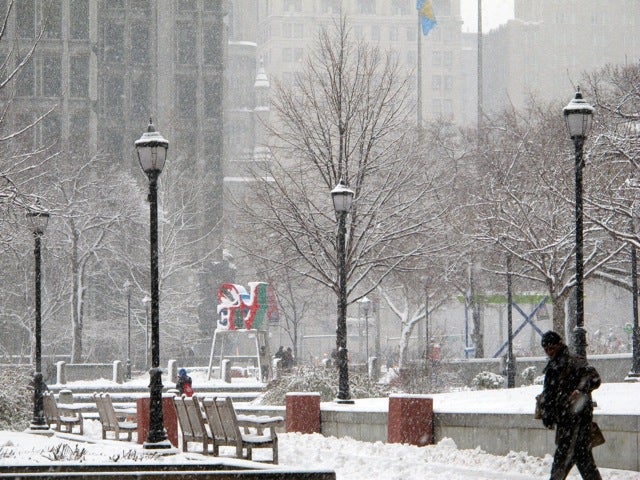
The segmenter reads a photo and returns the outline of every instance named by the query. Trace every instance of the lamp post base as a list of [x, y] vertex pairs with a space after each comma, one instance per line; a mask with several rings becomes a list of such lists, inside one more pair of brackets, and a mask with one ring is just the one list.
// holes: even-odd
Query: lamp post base
[[[142, 444], [142, 448], [146, 450], [176, 450], [169, 440], [164, 440], [160, 442], [151, 442], [147, 440], [147, 441]], [[174, 453], [172, 452], [162, 452], [165, 453]]]
[[29, 427], [28, 431], [32, 432], [37, 431], [51, 431], [50, 427], [47, 423], [41, 424], [37, 424], [31, 423]]
[[353, 404], [356, 402], [352, 399], [347, 399], [335, 398], [334, 401], [335, 403], [340, 404]]
[[629, 372], [626, 377], [625, 376], [624, 382], [640, 382], [640, 373], [633, 372]]

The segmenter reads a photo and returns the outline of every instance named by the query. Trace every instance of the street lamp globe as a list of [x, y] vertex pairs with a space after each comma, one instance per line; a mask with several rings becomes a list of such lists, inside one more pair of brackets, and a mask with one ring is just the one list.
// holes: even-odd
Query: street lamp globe
[[364, 296], [359, 301], [365, 315], [368, 315], [370, 311], [371, 301], [368, 297]]
[[568, 132], [571, 139], [583, 139], [587, 137], [591, 129], [594, 109], [589, 103], [584, 100], [579, 88], [579, 86], [575, 96], [564, 108], [563, 112]]
[[42, 235], [46, 229], [49, 221], [50, 215], [47, 211], [41, 210], [29, 210], [26, 215], [31, 225], [33, 233], [37, 235]]
[[354, 196], [354, 191], [348, 188], [342, 178], [339, 182], [331, 192], [335, 212], [338, 214], [350, 212], [353, 198]]
[[135, 146], [141, 168], [148, 175], [154, 173], [158, 175], [162, 172], [165, 164], [169, 143], [160, 133], [156, 131], [151, 119], [150, 120], [147, 130], [139, 139], [135, 141]]

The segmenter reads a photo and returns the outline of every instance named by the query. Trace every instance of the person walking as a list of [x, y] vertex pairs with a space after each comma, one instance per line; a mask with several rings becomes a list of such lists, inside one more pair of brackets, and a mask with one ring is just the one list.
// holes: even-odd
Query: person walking
[[590, 393], [600, 386], [601, 380], [597, 370], [588, 364], [585, 358], [571, 353], [559, 334], [553, 331], [548, 331], [542, 336], [541, 345], [549, 359], [544, 371], [544, 386], [539, 401], [541, 418], [545, 427], [551, 429], [556, 428], [555, 441], [556, 445], [551, 472], [550, 480], [564, 480], [575, 464], [584, 480], [601, 480], [601, 476], [593, 458], [590, 434], [590, 430], [593, 417], [593, 402]]

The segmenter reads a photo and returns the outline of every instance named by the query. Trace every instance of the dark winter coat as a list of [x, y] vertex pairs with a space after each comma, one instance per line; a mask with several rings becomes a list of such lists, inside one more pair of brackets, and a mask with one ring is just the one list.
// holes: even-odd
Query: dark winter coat
[[[543, 424], [549, 429], [558, 424], [567, 425], [579, 419], [584, 421], [592, 419], [593, 409], [593, 404], [591, 396], [591, 392], [600, 386], [601, 380], [597, 370], [588, 364], [585, 358], [572, 354], [566, 345], [562, 345], [560, 350], [548, 363], [544, 370], [545, 375], [543, 392], [541, 396], [540, 403]], [[574, 401], [570, 400], [571, 395], [576, 389], [580, 392], [579, 398]]]
[[184, 394], [190, 397], [193, 393], [192, 380], [190, 376], [186, 375], [187, 376], [178, 376], [176, 383], [176, 388], [181, 395]]

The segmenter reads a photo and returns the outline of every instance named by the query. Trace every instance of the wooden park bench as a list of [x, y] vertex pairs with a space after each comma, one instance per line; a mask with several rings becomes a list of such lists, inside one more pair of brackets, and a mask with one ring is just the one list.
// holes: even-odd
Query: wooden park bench
[[114, 408], [112, 400], [108, 393], [100, 394], [94, 392], [93, 397], [95, 401], [102, 427], [102, 438], [106, 440], [108, 431], [114, 432], [116, 440], [121, 440], [120, 435], [126, 433], [128, 442], [132, 440], [132, 433], [137, 431], [137, 422], [125, 421], [123, 415], [118, 416]]
[[82, 413], [76, 409], [59, 407], [52, 392], [45, 391], [43, 394], [43, 406], [45, 418], [50, 427], [58, 431], [66, 431], [69, 433], [73, 433], [73, 426], [79, 426], [79, 435], [83, 435], [83, 420]]
[[[216, 456], [218, 452], [214, 440], [209, 429], [199, 402], [198, 397], [187, 397], [183, 395], [181, 396], [175, 396], [173, 400], [182, 434], [182, 451], [188, 452], [188, 443], [192, 442], [202, 443], [202, 454], [212, 453]], [[209, 453], [209, 444], [213, 448]]]
[[[272, 460], [273, 464], [278, 464], [278, 438], [275, 428], [284, 425], [284, 419], [280, 417], [237, 415], [230, 397], [220, 398], [214, 397], [203, 401], [204, 410], [214, 441], [214, 452], [221, 446], [232, 446], [236, 448], [236, 457], [252, 460], [252, 452], [254, 448], [272, 448]], [[243, 453], [246, 448], [246, 457]]]

